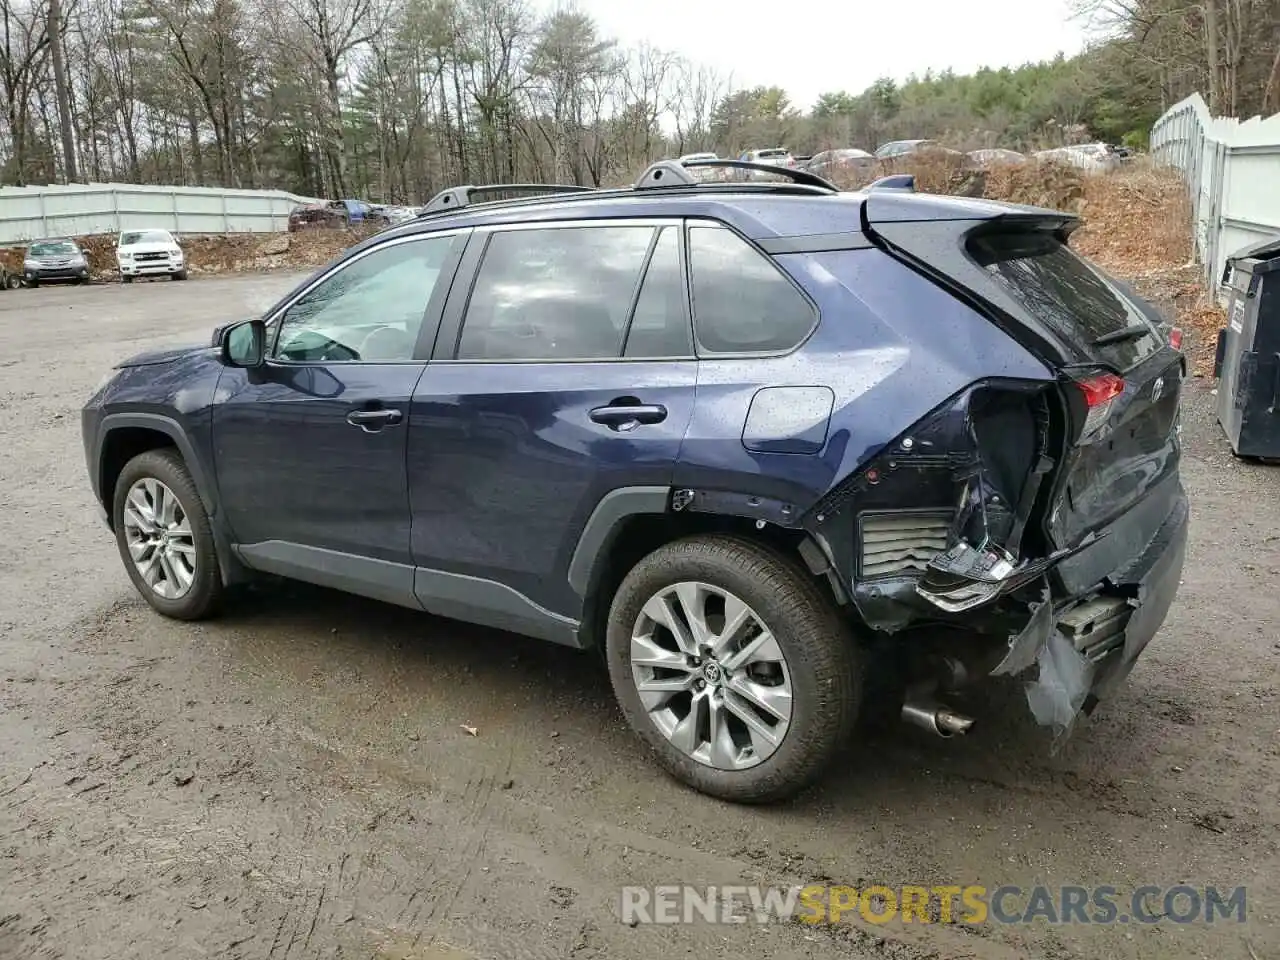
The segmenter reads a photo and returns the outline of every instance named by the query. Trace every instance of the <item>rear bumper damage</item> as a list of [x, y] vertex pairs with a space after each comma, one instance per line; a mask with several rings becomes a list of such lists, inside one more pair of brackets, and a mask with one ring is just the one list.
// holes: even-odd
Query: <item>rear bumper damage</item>
[[1189, 524], [1189, 505], [1181, 485], [1172, 510], [1149, 544], [1124, 568], [1111, 573], [1092, 594], [1066, 601], [1056, 599], [1049, 577], [1041, 580], [1041, 600], [1032, 604], [1023, 629], [1010, 637], [1008, 651], [990, 674], [1016, 676], [1038, 666], [1037, 675], [1025, 685], [1028, 703], [1037, 722], [1052, 729], [1059, 741], [1069, 735], [1079, 715], [1090, 716], [1097, 704], [1126, 680], [1136, 661], [1162, 625], [1178, 589], [1185, 558]]

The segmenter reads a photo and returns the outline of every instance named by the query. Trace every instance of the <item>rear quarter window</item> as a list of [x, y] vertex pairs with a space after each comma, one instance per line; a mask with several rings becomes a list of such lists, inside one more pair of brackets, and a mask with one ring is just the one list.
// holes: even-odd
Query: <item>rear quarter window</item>
[[816, 312], [808, 300], [772, 261], [730, 230], [713, 226], [691, 226], [687, 234], [695, 333], [700, 354], [776, 353], [791, 350], [805, 340], [817, 321]]

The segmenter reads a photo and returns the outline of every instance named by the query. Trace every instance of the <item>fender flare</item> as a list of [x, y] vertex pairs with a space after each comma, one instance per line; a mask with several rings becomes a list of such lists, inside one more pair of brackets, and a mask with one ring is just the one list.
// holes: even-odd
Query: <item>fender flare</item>
[[209, 519], [214, 538], [219, 565], [224, 583], [231, 584], [247, 579], [249, 575], [234, 553], [228, 532], [221, 520], [216, 490], [211, 477], [190, 439], [177, 420], [167, 415], [141, 412], [122, 412], [105, 415], [100, 422], [93, 441], [92, 456], [93, 469], [92, 480], [95, 492], [106, 513], [109, 527], [113, 525], [112, 506], [115, 492], [103, 490], [103, 451], [107, 438], [113, 430], [124, 428], [142, 428], [160, 433], [172, 440], [192, 478]]
[[671, 486], [631, 486], [617, 488], [604, 495], [593, 510], [579, 537], [568, 566], [567, 576], [569, 584], [578, 597], [585, 599], [604, 558], [624, 521], [636, 515], [663, 515], [669, 512]]
[[178, 449], [191, 475], [206, 511], [211, 518], [216, 515], [218, 503], [212, 483], [189, 438], [178, 422], [168, 415], [140, 412], [111, 413], [102, 418], [95, 436], [93, 451], [94, 475], [94, 485], [100, 501], [107, 507], [112, 500], [114, 492], [103, 489], [103, 450], [108, 436], [113, 430], [123, 428], [141, 428], [161, 433], [170, 438]]

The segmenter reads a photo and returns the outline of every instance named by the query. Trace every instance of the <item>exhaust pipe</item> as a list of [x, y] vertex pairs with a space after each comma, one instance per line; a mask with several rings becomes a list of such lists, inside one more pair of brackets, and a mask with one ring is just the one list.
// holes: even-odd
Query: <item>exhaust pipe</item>
[[963, 735], [973, 726], [974, 719], [958, 713], [933, 701], [908, 699], [903, 705], [901, 712], [902, 719], [931, 732], [942, 738], [949, 738], [955, 735]]

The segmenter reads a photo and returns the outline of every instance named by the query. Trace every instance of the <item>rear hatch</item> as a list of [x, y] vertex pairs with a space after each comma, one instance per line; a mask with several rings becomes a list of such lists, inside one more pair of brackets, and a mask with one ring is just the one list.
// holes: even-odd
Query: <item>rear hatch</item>
[[872, 190], [864, 207], [865, 230], [893, 253], [974, 306], [1042, 360], [1056, 376], [1060, 413], [1055, 429], [1058, 459], [1040, 519], [1051, 548], [1074, 549], [1095, 536], [1108, 540], [1061, 563], [1057, 573], [1069, 594], [1079, 593], [1121, 569], [1152, 540], [1180, 495], [1178, 421], [1184, 358], [1170, 343], [1171, 331], [1151, 305], [1071, 249], [1067, 240], [1079, 221], [1067, 214], [1031, 208]]

